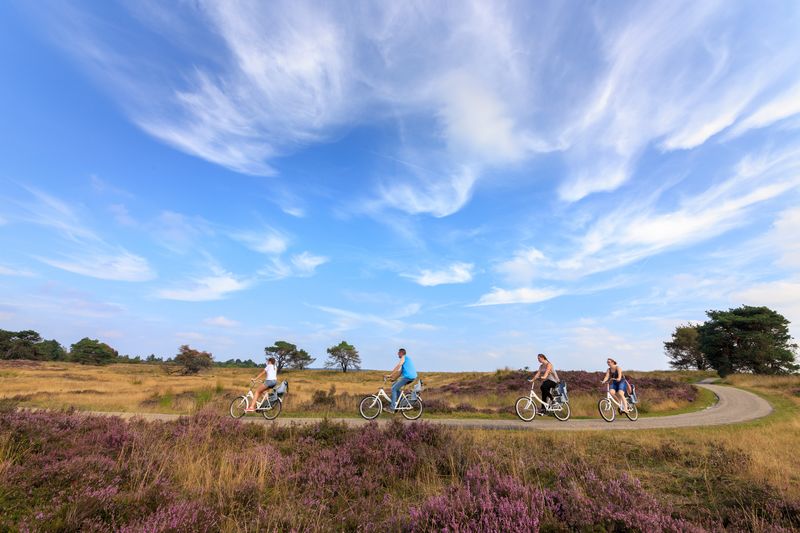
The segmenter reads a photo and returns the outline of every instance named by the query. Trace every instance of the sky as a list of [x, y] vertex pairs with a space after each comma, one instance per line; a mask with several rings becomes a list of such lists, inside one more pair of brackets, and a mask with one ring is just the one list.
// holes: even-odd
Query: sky
[[12, 1], [0, 4], [0, 329], [33, 329], [68, 346], [86, 336], [107, 342], [123, 354], [173, 356], [181, 343], [212, 352], [216, 359], [264, 359], [263, 348], [281, 339], [296, 343], [324, 363], [326, 348], [345, 340], [356, 346], [366, 368], [392, 368], [398, 346], [407, 348], [419, 371], [489, 370], [534, 366], [536, 353], [547, 353], [558, 368], [600, 370], [611, 355], [626, 369], [666, 369], [663, 343], [678, 324], [703, 321], [706, 310], [766, 304], [790, 319], [793, 336], [800, 338], [800, 3], [792, 1], [748, 2], [442, 2]]

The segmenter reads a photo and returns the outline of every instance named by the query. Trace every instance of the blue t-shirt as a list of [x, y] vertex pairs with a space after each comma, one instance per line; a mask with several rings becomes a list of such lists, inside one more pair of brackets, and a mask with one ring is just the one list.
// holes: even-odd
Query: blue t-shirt
[[404, 362], [402, 366], [402, 377], [413, 380], [417, 378], [417, 374], [415, 368], [411, 359], [408, 355], [405, 355]]

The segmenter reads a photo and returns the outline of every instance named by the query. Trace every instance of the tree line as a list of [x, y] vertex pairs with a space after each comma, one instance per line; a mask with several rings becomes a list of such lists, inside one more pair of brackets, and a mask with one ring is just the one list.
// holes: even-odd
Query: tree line
[[725, 311], [711, 310], [706, 313], [708, 320], [700, 324], [689, 324], [677, 326], [669, 341], [664, 342], [664, 348], [671, 367], [675, 369], [716, 370], [721, 377], [734, 373], [781, 374], [797, 373], [800, 368], [796, 361], [798, 345], [794, 343], [789, 333], [789, 321], [779, 313], [766, 307], [743, 306]]
[[[169, 358], [162, 358], [152, 354], [144, 358], [137, 356], [121, 355], [109, 345], [96, 339], [84, 338], [73, 344], [68, 351], [56, 340], [45, 340], [35, 330], [9, 331], [0, 329], [0, 359], [25, 359], [29, 360], [73, 362], [82, 364], [101, 365], [116, 363], [143, 364], [175, 364], [183, 373], [190, 374], [212, 366], [221, 367], [260, 368], [263, 364], [252, 360], [230, 359], [226, 361], [215, 361], [211, 353], [195, 349], [187, 345], [181, 345], [176, 355]], [[298, 348], [295, 344], [279, 339], [271, 346], [264, 347], [265, 357], [275, 357], [278, 371], [293, 369], [306, 369], [317, 360], [305, 350]], [[328, 358], [325, 363], [325, 368], [336, 368], [344, 372], [361, 368], [361, 361], [357, 348], [343, 340], [342, 342], [327, 349]]]

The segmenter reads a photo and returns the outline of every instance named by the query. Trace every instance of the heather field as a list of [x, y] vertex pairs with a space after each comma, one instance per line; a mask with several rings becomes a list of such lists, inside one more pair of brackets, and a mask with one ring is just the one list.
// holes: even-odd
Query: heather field
[[[193, 414], [204, 407], [222, 413], [226, 411], [232, 398], [246, 392], [249, 378], [257, 375], [258, 369], [214, 368], [195, 376], [184, 376], [170, 373], [173, 369], [159, 365], [121, 364], [98, 367], [66, 363], [52, 363], [28, 361], [0, 361], [0, 398], [11, 399], [23, 406], [57, 408], [75, 407], [80, 410]], [[528, 392], [530, 373], [517, 370], [499, 370], [491, 373], [466, 372], [458, 373], [420, 373], [427, 389], [423, 394], [427, 417], [445, 417], [512, 418], [514, 400]], [[322, 416], [339, 417], [358, 416], [357, 404], [364, 395], [374, 393], [382, 384], [382, 371], [342, 372], [314, 370], [283, 372], [279, 378], [289, 380], [290, 390], [285, 399], [283, 416]], [[690, 383], [712, 375], [704, 372], [629, 372], [639, 391], [640, 411], [643, 416], [654, 416], [704, 408], [714, 402], [713, 394], [693, 387]], [[601, 372], [563, 371], [559, 374], [568, 384], [573, 417], [597, 417], [597, 400], [604, 395]], [[37, 392], [46, 387], [47, 395]]]
[[423, 423], [402, 423], [353, 429], [325, 422], [306, 427], [271, 428], [261, 424], [244, 424], [223, 416], [208, 406], [176, 423], [84, 416], [74, 412], [21, 412], [8, 400], [0, 412], [0, 530], [61, 531], [440, 531], [790, 531], [800, 528], [800, 468], [794, 459], [800, 436], [800, 378], [733, 377], [728, 382], [767, 394], [777, 411], [766, 419], [742, 425], [668, 431], [551, 433], [451, 429]]

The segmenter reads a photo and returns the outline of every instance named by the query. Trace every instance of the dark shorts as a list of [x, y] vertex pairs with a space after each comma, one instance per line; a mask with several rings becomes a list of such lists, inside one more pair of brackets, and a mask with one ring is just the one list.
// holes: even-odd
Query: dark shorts
[[627, 392], [627, 382], [624, 380], [618, 382], [614, 381], [610, 381], [610, 390]]

